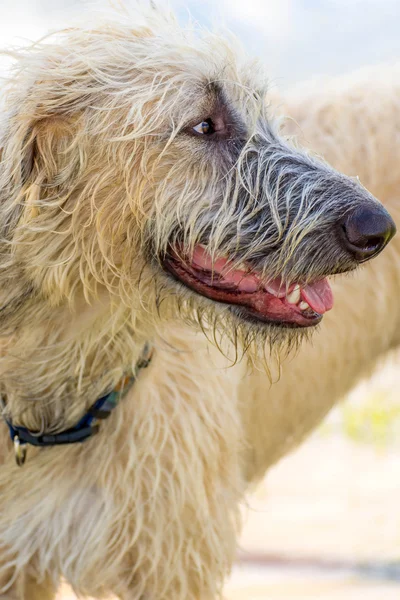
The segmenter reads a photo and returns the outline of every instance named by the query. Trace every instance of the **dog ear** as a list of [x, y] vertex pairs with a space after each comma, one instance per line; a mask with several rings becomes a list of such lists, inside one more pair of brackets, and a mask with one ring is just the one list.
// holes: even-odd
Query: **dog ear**
[[[81, 166], [82, 153], [76, 151], [78, 125], [76, 116], [56, 115], [27, 121], [22, 111], [13, 115], [6, 124], [7, 128], [0, 144], [0, 234], [0, 335], [18, 325], [18, 320], [28, 313], [31, 298], [38, 293], [25, 257], [32, 256], [23, 248], [32, 248], [30, 241], [32, 223], [35, 218], [38, 222], [33, 225], [33, 232], [42, 225], [41, 220], [58, 211], [70, 194], [71, 180], [75, 182], [77, 173]], [[48, 203], [45, 212], [42, 207]]]
[[80, 144], [78, 118], [74, 116], [55, 115], [37, 119], [31, 119], [28, 123], [17, 114], [12, 117], [3, 146], [0, 150], [0, 181], [2, 185], [0, 192], [0, 209], [1, 213], [0, 228], [0, 237], [5, 237], [11, 241], [13, 233], [18, 224], [25, 223], [37, 215], [41, 205], [50, 199], [62, 202], [71, 191], [71, 185], [76, 179], [81, 167], [84, 154], [75, 147]]
[[78, 142], [77, 127], [77, 119], [56, 116], [42, 119], [31, 125], [24, 141], [21, 157], [20, 171], [21, 175], [21, 189], [26, 205], [32, 204], [35, 200], [43, 200], [47, 197], [62, 193], [62, 188], [71, 184], [71, 177], [80, 170], [82, 153], [75, 150]]

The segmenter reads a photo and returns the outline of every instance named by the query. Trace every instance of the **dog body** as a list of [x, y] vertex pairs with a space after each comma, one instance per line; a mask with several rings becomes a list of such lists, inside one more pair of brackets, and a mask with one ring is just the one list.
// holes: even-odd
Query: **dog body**
[[126, 373], [134, 373], [146, 344], [155, 349], [151, 365], [141, 373], [97, 435], [82, 444], [29, 450], [23, 471], [15, 463], [6, 427], [0, 430], [0, 581], [1, 597], [8, 600], [52, 598], [61, 577], [65, 577], [79, 594], [101, 598], [114, 593], [123, 600], [210, 599], [218, 596], [235, 554], [239, 506], [250, 477], [247, 423], [241, 412], [257, 383], [245, 388], [247, 360], [273, 367], [333, 305], [327, 275], [347, 272], [381, 251], [395, 232], [389, 214], [357, 181], [344, 176], [280, 138], [266, 109], [265, 81], [257, 64], [245, 62], [242, 53], [216, 35], [181, 30], [171, 18], [156, 13], [148, 15], [145, 27], [133, 27], [130, 21], [109, 22], [97, 28], [67, 30], [58, 41], [36, 46], [20, 57], [16, 75], [9, 83], [1, 129], [0, 203], [1, 299], [0, 387], [5, 421], [38, 437], [69, 431], [106, 391], [114, 390]]

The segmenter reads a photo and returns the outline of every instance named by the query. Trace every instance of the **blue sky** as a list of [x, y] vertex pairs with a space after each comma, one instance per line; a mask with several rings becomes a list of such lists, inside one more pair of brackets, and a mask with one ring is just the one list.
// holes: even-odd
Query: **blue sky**
[[[316, 76], [345, 73], [363, 65], [400, 60], [400, 0], [201, 0], [170, 0], [184, 20], [188, 9], [197, 20], [204, 24], [223, 23], [237, 34], [251, 53], [262, 57], [269, 70], [270, 76], [280, 87], [285, 88], [298, 81]], [[18, 42], [18, 38], [37, 38], [51, 28], [58, 28], [67, 24], [70, 15], [82, 14], [82, 6], [90, 3], [85, 0], [0, 0], [0, 46]]]

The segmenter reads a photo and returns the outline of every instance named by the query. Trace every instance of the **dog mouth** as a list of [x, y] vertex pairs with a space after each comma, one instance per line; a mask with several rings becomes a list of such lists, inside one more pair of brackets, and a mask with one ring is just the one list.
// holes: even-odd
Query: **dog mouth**
[[234, 267], [234, 262], [225, 257], [213, 258], [203, 245], [197, 244], [190, 256], [178, 248], [172, 249], [164, 259], [164, 266], [168, 272], [187, 287], [208, 299], [240, 308], [240, 314], [251, 319], [284, 327], [309, 327], [320, 323], [323, 314], [333, 307], [333, 296], [329, 283], [326, 278], [306, 284], [294, 283], [287, 285], [280, 277], [267, 281], [246, 263]]

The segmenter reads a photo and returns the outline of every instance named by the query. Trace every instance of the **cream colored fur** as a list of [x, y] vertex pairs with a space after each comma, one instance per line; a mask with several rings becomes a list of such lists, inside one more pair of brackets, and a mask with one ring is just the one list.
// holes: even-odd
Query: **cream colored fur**
[[[170, 229], [189, 212], [188, 228], [192, 228], [196, 214], [206, 211], [220, 177], [215, 165], [201, 158], [195, 138], [177, 133], [209, 114], [208, 82], [221, 72], [232, 84], [232, 102], [253, 111], [253, 122], [265, 106], [254, 92], [257, 68], [234, 61], [235, 49], [217, 36], [180, 30], [173, 18], [150, 12], [147, 27], [133, 27], [129, 16], [86, 30], [67, 30], [62, 41], [49, 41], [18, 55], [16, 76], [9, 82], [1, 123], [1, 291], [0, 387], [4, 399], [3, 416], [36, 432], [62, 431], [76, 423], [90, 406], [136, 364], [146, 341], [154, 347], [156, 357], [96, 436], [82, 445], [37, 450], [29, 448], [26, 466], [18, 469], [5, 423], [0, 428], [0, 597], [4, 600], [45, 600], [53, 598], [61, 577], [65, 577], [78, 594], [101, 598], [114, 594], [123, 600], [208, 600], [218, 597], [235, 555], [240, 503], [245, 491], [242, 462], [244, 440], [238, 407], [238, 382], [246, 365], [226, 369], [233, 364], [219, 351], [230, 347], [205, 316], [207, 312], [169, 284], [156, 259], [172, 240]], [[200, 332], [218, 339], [219, 350]], [[146, 254], [150, 227], [153, 247]], [[200, 232], [189, 231], [194, 245]], [[224, 233], [223, 213], [221, 209], [220, 233]]]
[[[93, 30], [68, 30], [65, 42], [36, 47], [19, 58], [20, 69], [10, 84], [2, 122], [2, 245], [1, 390], [6, 398], [3, 415], [35, 431], [61, 431], [76, 423], [89, 406], [137, 362], [146, 341], [155, 348], [155, 358], [95, 437], [82, 445], [36, 450], [29, 447], [27, 463], [22, 470], [17, 467], [5, 424], [0, 427], [0, 598], [10, 600], [52, 599], [61, 577], [65, 577], [78, 594], [101, 598], [114, 594], [123, 600], [208, 599], [218, 596], [235, 554], [239, 506], [245, 487], [241, 466], [243, 436], [237, 405], [237, 383], [243, 366], [227, 371], [228, 360], [200, 333], [193, 332], [191, 309], [177, 319], [176, 293], [162, 297], [162, 285], [144, 259], [145, 227], [167, 202], [172, 204], [156, 222], [155, 243], [168, 242], [168, 220], [185, 209], [201, 210], [199, 191], [214, 181], [213, 173], [190, 164], [190, 138], [169, 131], [174, 119], [185, 118], [185, 123], [209, 110], [196, 104], [205, 99], [193, 88], [214, 53], [211, 75], [220, 63], [231, 62], [233, 49], [214, 35], [202, 38], [180, 30], [171, 18], [150, 14], [150, 28], [135, 28], [123, 18]], [[226, 76], [237, 79], [238, 101], [248, 95], [236, 64]], [[150, 68], [136, 70], [136, 65], [148, 60], [149, 46], [153, 54]], [[195, 173], [192, 193], [189, 186], [189, 169]], [[183, 112], [173, 114], [176, 104]], [[181, 68], [182, 55], [188, 63]]]
[[[199, 114], [198, 97], [192, 87], [207, 66], [209, 78], [223, 66], [233, 104], [248, 116], [250, 126], [261, 116], [263, 95], [256, 66], [237, 62], [234, 48], [213, 35], [198, 41], [157, 16], [154, 27], [133, 29], [127, 25], [108, 25], [99, 30], [66, 32], [66, 43], [46, 46], [44, 63], [41, 47], [20, 58], [20, 69], [11, 85], [3, 119], [1, 269], [2, 328], [0, 372], [1, 390], [6, 399], [3, 415], [36, 431], [59, 431], [74, 424], [100, 394], [119, 380], [124, 371], [135, 364], [146, 341], [155, 347], [155, 358], [96, 437], [81, 446], [32, 450], [23, 471], [16, 466], [6, 427], [0, 427], [0, 597], [4, 600], [51, 600], [61, 577], [65, 577], [78, 594], [104, 598], [113, 593], [123, 600], [210, 600], [219, 596], [234, 559], [239, 522], [239, 508], [250, 480], [257, 478], [267, 466], [296, 445], [325, 414], [334, 400], [357, 380], [354, 373], [395, 343], [398, 315], [388, 308], [397, 301], [389, 292], [373, 305], [366, 296], [363, 307], [373, 306], [374, 323], [385, 324], [385, 332], [365, 328], [366, 340], [349, 335], [349, 309], [342, 313], [341, 304], [361, 295], [359, 281], [373, 292], [371, 272], [365, 269], [337, 289], [337, 309], [313, 341], [324, 340], [284, 366], [284, 377], [271, 398], [267, 375], [247, 375], [246, 365], [224, 357], [234, 345], [229, 338], [230, 312], [216, 307], [216, 316], [228, 326], [219, 330], [202, 309], [184, 296], [178, 312], [176, 294], [157, 294], [165, 279], [149, 264], [145, 250], [151, 220], [156, 253], [166, 249], [175, 219], [187, 223], [185, 232], [195, 245], [201, 232], [191, 229], [220, 182], [216, 168], [201, 158], [192, 162], [190, 141], [177, 135], [178, 107], [182, 112], [181, 126]], [[232, 219], [227, 191], [215, 221], [215, 251]], [[139, 64], [147, 64], [148, 38], [154, 39], [151, 78], [141, 80], [131, 60], [132, 51]], [[397, 272], [391, 262], [394, 250], [377, 261], [374, 273], [384, 282]], [[356, 123], [353, 132], [345, 128], [354, 149], [342, 166], [355, 175], [358, 133]], [[317, 389], [333, 388], [341, 359], [346, 363], [334, 395], [322, 402]], [[310, 376], [323, 355], [333, 381]], [[252, 328], [246, 336], [238, 326], [240, 342], [251, 346], [256, 336]], [[300, 222], [310, 232], [318, 219], [300, 214]], [[316, 140], [314, 145], [335, 163], [337, 155]], [[317, 108], [309, 132], [320, 128]], [[303, 397], [290, 393], [289, 376]], [[194, 324], [218, 342], [218, 350]], [[135, 103], [128, 87], [134, 79]], [[349, 110], [350, 100], [344, 100], [342, 114]], [[290, 258], [298, 246], [292, 241]], [[165, 126], [173, 127], [165, 139]], [[207, 97], [202, 110], [208, 112]]]
[[[2, 572], [7, 561], [14, 572], [16, 591], [26, 569], [31, 569], [38, 582], [50, 577], [57, 581], [61, 573], [79, 593], [99, 597], [111, 591], [119, 597], [130, 599], [146, 597], [173, 598], [200, 598], [206, 581], [209, 597], [216, 596], [223, 574], [227, 573], [235, 552], [236, 513], [243, 490], [240, 468], [241, 428], [238, 416], [236, 386], [223, 369], [220, 354], [211, 350], [199, 338], [193, 339], [185, 330], [177, 331], [175, 327], [164, 334], [177, 351], [157, 347], [157, 357], [107, 423], [102, 434], [85, 444], [84, 452], [79, 446], [35, 452], [30, 449], [27, 463], [22, 472], [13, 462], [12, 452], [1, 467], [2, 513]], [[25, 595], [9, 591], [0, 597], [32, 600], [33, 585]], [[7, 446], [6, 432], [1, 428], [1, 443], [3, 448]], [[9, 571], [5, 571], [5, 584], [10, 585]], [[216, 556], [221, 562], [215, 565]]]

